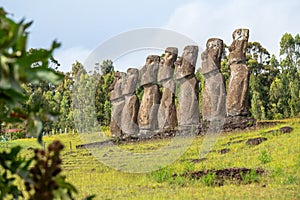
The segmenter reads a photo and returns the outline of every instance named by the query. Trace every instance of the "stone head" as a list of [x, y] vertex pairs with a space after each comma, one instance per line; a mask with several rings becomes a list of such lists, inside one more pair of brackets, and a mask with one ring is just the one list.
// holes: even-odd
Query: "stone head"
[[248, 40], [249, 38], [249, 29], [245, 29], [239, 28], [241, 29], [237, 29], [233, 32], [232, 36], [234, 40]]
[[178, 49], [175, 47], [168, 47], [165, 51], [164, 61], [163, 64], [169, 66], [174, 65], [172, 64], [176, 61], [178, 53]]

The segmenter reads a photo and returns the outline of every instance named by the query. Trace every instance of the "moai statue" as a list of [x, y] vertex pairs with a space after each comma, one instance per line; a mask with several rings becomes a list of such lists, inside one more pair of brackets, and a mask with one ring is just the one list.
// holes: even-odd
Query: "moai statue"
[[156, 55], [151, 55], [147, 57], [145, 66], [140, 70], [141, 81], [140, 86], [144, 87], [144, 92], [140, 106], [138, 114], [138, 123], [140, 131], [140, 133], [145, 133], [147, 134], [158, 129], [158, 124], [157, 115], [160, 99], [160, 95], [159, 88], [157, 84], [157, 75], [159, 67], [160, 59], [160, 57]]
[[249, 78], [249, 74], [248, 69], [246, 63], [246, 53], [249, 35], [249, 29], [238, 29], [233, 32], [233, 37], [234, 41], [232, 43], [229, 48], [230, 53], [228, 62], [231, 70], [231, 74], [230, 78], [229, 83], [226, 102], [227, 116], [245, 116], [249, 113], [248, 102], [248, 96]]
[[124, 86], [124, 82], [126, 75], [125, 73], [121, 72], [116, 72], [114, 76], [114, 80], [111, 86], [110, 87], [111, 92], [110, 96], [110, 100], [112, 105], [112, 109], [111, 118], [110, 128], [112, 136], [115, 137], [119, 138], [123, 136], [123, 133], [121, 127], [121, 117], [125, 101], [123, 93]]
[[165, 130], [174, 130], [177, 126], [177, 118], [175, 102], [175, 85], [173, 77], [174, 75], [174, 70], [175, 66], [174, 64], [177, 59], [178, 51], [178, 49], [174, 47], [168, 47], [165, 51], [165, 55], [163, 60], [162, 60], [159, 68], [157, 81], [162, 85], [163, 89], [162, 96], [159, 107], [158, 112], [158, 127], [160, 131]]
[[177, 115], [179, 130], [186, 130], [186, 129], [195, 131], [198, 127], [200, 122], [200, 118], [198, 96], [199, 90], [197, 81], [195, 77], [195, 67], [197, 59], [198, 53], [198, 46], [186, 46], [183, 53], [182, 57], [175, 62], [176, 68], [176, 74], [175, 78], [176, 78], [178, 85], [178, 104]]
[[137, 120], [137, 118], [139, 107], [139, 103], [138, 98], [136, 95], [136, 89], [137, 83], [139, 76], [139, 70], [134, 68], [130, 68], [127, 70], [127, 74], [123, 84], [123, 89], [122, 94], [124, 95], [125, 101], [123, 109], [121, 116], [121, 128], [125, 136], [133, 135], [138, 133], [139, 131]]
[[203, 96], [202, 101], [202, 121], [211, 121], [220, 119], [224, 119], [226, 115], [226, 94], [224, 80], [223, 76], [220, 72], [222, 52], [223, 52], [223, 40], [216, 38], [212, 38], [207, 41], [206, 49], [201, 55], [202, 63], [202, 67], [201, 72], [205, 79], [205, 83]]

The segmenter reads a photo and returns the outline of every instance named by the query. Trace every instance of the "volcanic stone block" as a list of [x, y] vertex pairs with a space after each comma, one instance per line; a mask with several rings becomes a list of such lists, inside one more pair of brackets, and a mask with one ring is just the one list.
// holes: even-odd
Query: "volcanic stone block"
[[200, 121], [200, 117], [198, 103], [198, 85], [197, 81], [195, 77], [191, 77], [193, 78], [186, 79], [182, 79], [182, 80], [179, 84], [178, 102], [177, 117], [179, 126], [198, 125], [199, 125]]
[[202, 67], [201, 72], [205, 78], [205, 83], [203, 96], [202, 101], [202, 119], [210, 121], [217, 119], [225, 118], [226, 114], [226, 94], [224, 82], [224, 79], [222, 75], [219, 70], [221, 65], [221, 58], [223, 50], [223, 42], [221, 39], [213, 38], [208, 40], [206, 45], [206, 49], [201, 55], [202, 63]]
[[123, 95], [130, 95], [135, 94], [136, 89], [137, 85], [137, 82], [139, 77], [139, 73], [138, 69], [133, 68], [129, 68], [127, 71], [126, 77], [123, 84]]
[[159, 89], [157, 85], [152, 85], [148, 86], [144, 86], [144, 92], [139, 110], [138, 115], [138, 122], [140, 129], [147, 130], [157, 130], [158, 126], [157, 115], [160, 99], [160, 94]]
[[165, 51], [165, 55], [163, 60], [159, 68], [158, 75], [158, 79], [157, 77], [158, 82], [162, 82], [162, 81], [170, 79], [173, 79], [175, 65], [174, 64], [177, 58], [178, 53], [178, 49], [174, 47], [168, 47]]
[[233, 37], [234, 41], [229, 48], [230, 53], [229, 56], [229, 63], [231, 71], [231, 75], [230, 77], [228, 89], [226, 102], [227, 116], [245, 116], [249, 113], [248, 102], [248, 96], [249, 78], [249, 74], [248, 69], [246, 65], [246, 54], [247, 46], [249, 35], [249, 29], [238, 29], [233, 32]]
[[110, 127], [111, 133], [113, 137], [122, 137], [123, 133], [121, 127], [121, 117], [124, 105], [124, 100], [122, 100], [118, 101], [112, 102], [112, 107], [111, 120]]
[[174, 77], [178, 80], [194, 74], [195, 70], [196, 63], [198, 55], [198, 46], [186, 46], [184, 49], [184, 51], [182, 57], [175, 62], [176, 70], [176, 77]]
[[138, 126], [137, 119], [139, 107], [139, 103], [138, 99], [136, 95], [133, 95], [129, 96], [125, 96], [125, 102], [121, 116], [121, 127], [123, 132], [125, 136], [136, 134], [139, 132], [139, 128]]
[[169, 80], [162, 83], [163, 89], [163, 91], [161, 100], [158, 111], [158, 126], [160, 130], [174, 130], [174, 129], [177, 125], [177, 115], [175, 103], [175, 84], [173, 80], [174, 79], [169, 79]]
[[109, 89], [111, 90], [110, 99], [112, 101], [116, 100], [123, 97], [124, 82], [126, 75], [125, 73], [121, 72], [115, 72], [114, 79], [113, 83], [112, 84]]
[[141, 77], [141, 86], [149, 85], [158, 83], [157, 82], [157, 74], [159, 69], [160, 61], [160, 56], [154, 55], [149, 55], [146, 60], [146, 62], [145, 66], [141, 69], [140, 73]]

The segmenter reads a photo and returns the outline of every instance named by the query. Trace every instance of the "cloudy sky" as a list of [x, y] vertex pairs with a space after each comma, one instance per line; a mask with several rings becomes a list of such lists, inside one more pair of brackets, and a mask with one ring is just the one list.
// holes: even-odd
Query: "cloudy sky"
[[[71, 65], [76, 60], [83, 62], [91, 52], [101, 44], [119, 34], [136, 29], [153, 27], [166, 29], [175, 31], [188, 37], [195, 41], [202, 48], [204, 48], [207, 38], [214, 37], [222, 38], [226, 44], [230, 44], [232, 40], [231, 35], [235, 28], [245, 27], [250, 29], [250, 41], [258, 41], [272, 53], [278, 56], [280, 38], [284, 33], [288, 32], [293, 34], [300, 33], [300, 0], [294, 0], [285, 1], [275, 0], [224, 0], [220, 1], [214, 0], [188, 0], [184, 1], [176, 0], [165, 0], [167, 1], [155, 0], [148, 1], [134, 0], [120, 1], [114, 0], [87, 0], [83, 1], [79, 0], [0, 0], [0, 4], [10, 13], [13, 13], [13, 18], [19, 20], [25, 17], [28, 20], [33, 20], [34, 24], [30, 29], [30, 37], [29, 46], [46, 48], [50, 46], [52, 40], [56, 39], [62, 43], [62, 47], [56, 51], [55, 56], [62, 65], [61, 70], [68, 71], [71, 69]], [[121, 69], [144, 62], [145, 58], [141, 58], [143, 61], [135, 61], [128, 56], [123, 63], [119, 62], [117, 68]], [[142, 57], [136, 55], [133, 57]]]

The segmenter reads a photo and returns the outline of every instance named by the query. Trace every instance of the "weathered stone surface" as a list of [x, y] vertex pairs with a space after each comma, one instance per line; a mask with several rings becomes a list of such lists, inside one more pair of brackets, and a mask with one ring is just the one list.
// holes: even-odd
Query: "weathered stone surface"
[[113, 101], [123, 97], [124, 79], [125, 81], [126, 74], [122, 72], [115, 72], [114, 79], [114, 80], [111, 86], [110, 87], [111, 92], [110, 96], [110, 100]]
[[164, 59], [163, 59], [159, 68], [158, 75], [158, 79], [157, 77], [158, 82], [161, 82], [165, 80], [171, 79], [173, 78], [175, 65], [174, 64], [177, 58], [178, 53], [178, 49], [174, 47], [169, 47], [165, 50], [165, 54]]
[[229, 65], [231, 65], [233, 63], [245, 63], [246, 61], [246, 53], [249, 36], [249, 30], [247, 29], [237, 29], [232, 33], [233, 41], [229, 48], [230, 53], [229, 56]]
[[142, 130], [157, 130], [158, 126], [157, 114], [160, 100], [160, 94], [159, 89], [157, 85], [152, 85], [150, 86], [145, 86], [144, 88], [144, 92], [138, 114], [138, 123], [141, 131]]
[[174, 130], [174, 129], [177, 125], [177, 115], [175, 103], [175, 84], [172, 78], [169, 80], [163, 83], [163, 92], [158, 111], [158, 126], [160, 130]]
[[194, 74], [195, 70], [196, 63], [198, 55], [198, 46], [186, 46], [184, 49], [184, 51], [182, 57], [175, 62], [176, 70], [176, 79], [178, 80]]
[[128, 136], [130, 135], [137, 134], [139, 130], [137, 119], [139, 107], [139, 103], [138, 99], [136, 95], [133, 95], [129, 96], [125, 96], [125, 101], [121, 116], [121, 127], [124, 134], [124, 135]]
[[223, 50], [223, 42], [221, 39], [213, 38], [207, 41], [206, 49], [201, 55], [202, 62], [202, 66], [201, 73], [204, 75], [205, 81], [204, 91], [202, 101], [202, 119], [210, 121], [217, 118], [218, 119], [226, 117], [226, 93], [225, 88], [224, 79], [222, 75], [219, 70], [221, 65], [221, 58]]
[[198, 86], [197, 81], [195, 77], [192, 77], [188, 79], [184, 79], [179, 83], [178, 104], [177, 115], [178, 123], [180, 127], [190, 125], [199, 125], [200, 121], [199, 105], [198, 100]]
[[229, 63], [231, 71], [231, 75], [230, 77], [227, 95], [226, 103], [227, 115], [230, 116], [247, 115], [249, 111], [248, 104], [248, 96], [249, 78], [249, 74], [248, 69], [246, 65], [246, 54], [247, 46], [249, 35], [249, 29], [238, 29], [234, 31], [233, 36], [234, 41], [229, 48], [230, 53], [229, 56]]
[[123, 133], [121, 127], [121, 117], [124, 105], [124, 100], [122, 100], [118, 101], [112, 102], [112, 107], [111, 120], [110, 127], [111, 133], [113, 137], [122, 137]]
[[213, 71], [218, 71], [218, 73], [221, 66], [221, 61], [223, 50], [223, 40], [216, 38], [212, 38], [208, 40], [206, 44], [206, 49], [201, 55], [202, 63], [202, 67], [201, 72], [204, 76], [208, 73], [212, 72]]
[[234, 63], [230, 65], [231, 73], [228, 89], [226, 101], [227, 116], [236, 116], [240, 115], [243, 116], [247, 115], [249, 110], [248, 105], [248, 96], [249, 78], [249, 74], [247, 66], [244, 64], [238, 64]]
[[123, 95], [130, 95], [135, 94], [136, 89], [137, 85], [137, 83], [139, 76], [139, 70], [134, 68], [129, 68], [127, 71], [126, 77], [124, 81], [123, 88]]
[[146, 60], [146, 62], [145, 66], [141, 69], [140, 73], [141, 77], [141, 86], [149, 85], [158, 83], [157, 82], [157, 75], [160, 63], [160, 56], [154, 55], [149, 55]]

